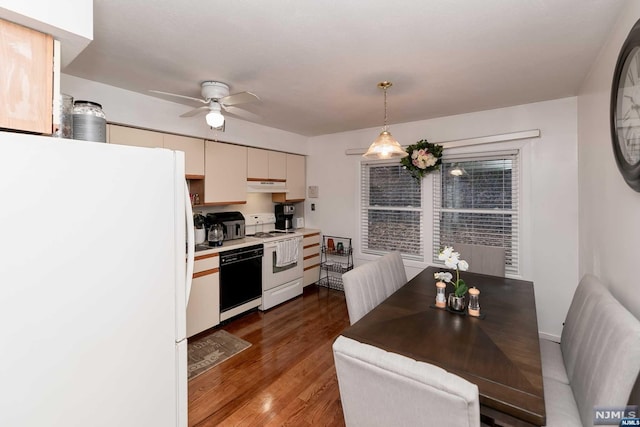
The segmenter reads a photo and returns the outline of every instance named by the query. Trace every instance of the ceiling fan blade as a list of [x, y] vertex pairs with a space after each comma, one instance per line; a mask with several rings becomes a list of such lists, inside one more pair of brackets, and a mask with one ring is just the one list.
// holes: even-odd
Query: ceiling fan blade
[[208, 101], [204, 100], [204, 99], [187, 96], [171, 93], [155, 90], [148, 90], [151, 92], [180, 98], [187, 99], [203, 103], [208, 104]]
[[261, 120], [261, 116], [240, 108], [231, 106], [227, 106], [221, 103], [222, 108], [227, 112], [231, 114], [248, 120], [257, 121]]
[[219, 98], [218, 102], [224, 105], [230, 106], [245, 103], [260, 101], [260, 98], [256, 95], [250, 92], [241, 92], [229, 95], [225, 97]]
[[210, 111], [210, 110], [209, 106], [203, 106], [189, 111], [179, 116], [182, 117], [191, 117], [201, 113]]

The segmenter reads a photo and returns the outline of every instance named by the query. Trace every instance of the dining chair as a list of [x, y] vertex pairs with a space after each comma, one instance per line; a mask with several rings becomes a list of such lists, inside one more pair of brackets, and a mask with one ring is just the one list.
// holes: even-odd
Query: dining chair
[[352, 325], [356, 322], [385, 299], [388, 295], [382, 279], [380, 265], [376, 262], [369, 262], [353, 269], [347, 272], [342, 275], [343, 284], [350, 322]]
[[480, 426], [480, 412], [478, 387], [462, 378], [436, 366], [419, 361], [341, 336], [333, 343], [333, 351], [343, 412], [346, 426], [454, 426], [463, 427]]
[[466, 260], [469, 265], [469, 272], [505, 277], [505, 249], [501, 247], [455, 243], [452, 245], [456, 251], [460, 253], [460, 258]]
[[393, 251], [383, 256], [376, 261], [382, 277], [382, 281], [386, 291], [386, 295], [388, 296], [392, 294], [398, 289], [407, 283], [407, 277], [400, 251]]

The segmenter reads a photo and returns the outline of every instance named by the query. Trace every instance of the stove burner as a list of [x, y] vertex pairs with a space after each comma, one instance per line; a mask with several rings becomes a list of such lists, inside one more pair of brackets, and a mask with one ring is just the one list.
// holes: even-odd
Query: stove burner
[[254, 237], [259, 238], [266, 238], [275, 237], [275, 235], [271, 233], [265, 232], [256, 232], [254, 235]]

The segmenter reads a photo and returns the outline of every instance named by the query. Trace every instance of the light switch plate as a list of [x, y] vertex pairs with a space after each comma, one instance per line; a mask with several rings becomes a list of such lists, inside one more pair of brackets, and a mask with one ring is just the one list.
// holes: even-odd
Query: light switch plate
[[308, 196], [311, 198], [318, 198], [319, 190], [318, 186], [309, 186], [308, 189]]

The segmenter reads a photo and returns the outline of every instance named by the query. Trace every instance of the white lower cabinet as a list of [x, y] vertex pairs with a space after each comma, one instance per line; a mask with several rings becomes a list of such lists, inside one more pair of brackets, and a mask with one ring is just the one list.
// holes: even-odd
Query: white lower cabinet
[[219, 272], [219, 255], [216, 253], [202, 256], [196, 256], [194, 267], [193, 282], [187, 308], [187, 338], [219, 324], [220, 320]]
[[319, 280], [320, 266], [320, 230], [305, 230], [303, 233], [304, 236], [303, 241], [304, 272], [303, 281], [303, 285], [306, 286], [315, 283]]

